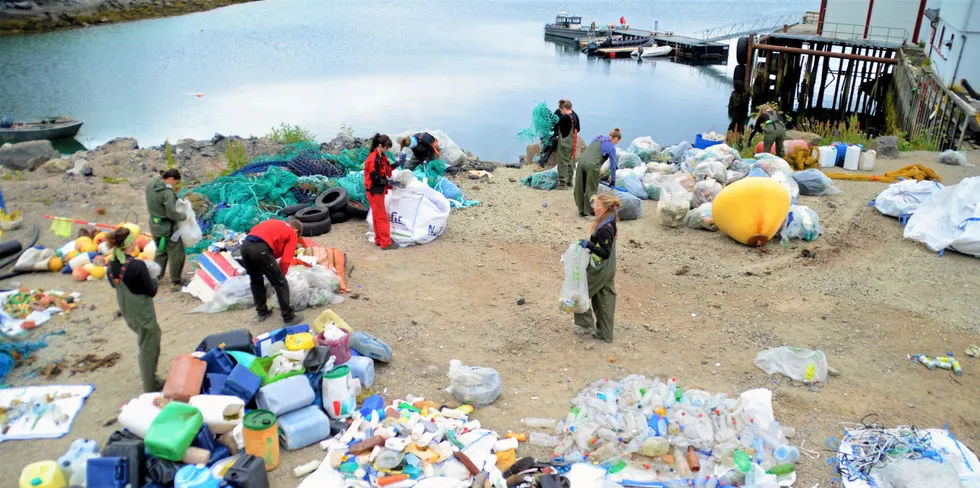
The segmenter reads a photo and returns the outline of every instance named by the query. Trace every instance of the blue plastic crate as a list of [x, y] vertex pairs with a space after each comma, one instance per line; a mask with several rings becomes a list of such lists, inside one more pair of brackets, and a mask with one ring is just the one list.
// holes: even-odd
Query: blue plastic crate
[[125, 488], [129, 483], [128, 464], [125, 459], [118, 457], [100, 457], [98, 458], [90, 458], [87, 463], [86, 474], [87, 487], [92, 488]]

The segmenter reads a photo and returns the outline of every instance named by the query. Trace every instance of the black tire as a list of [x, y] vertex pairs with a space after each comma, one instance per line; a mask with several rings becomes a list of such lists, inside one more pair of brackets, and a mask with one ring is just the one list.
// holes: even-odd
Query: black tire
[[314, 202], [316, 206], [326, 207], [329, 211], [334, 212], [342, 211], [346, 208], [349, 201], [349, 196], [347, 190], [344, 188], [339, 186], [330, 189], [317, 196]]
[[303, 223], [303, 228], [302, 235], [305, 237], [313, 237], [328, 233], [330, 232], [332, 224], [331, 220], [328, 218], [317, 222], [307, 223]]
[[733, 75], [733, 85], [736, 90], [740, 91], [744, 90], [745, 86], [745, 77], [746, 67], [744, 64], [740, 64], [735, 67]]
[[738, 39], [736, 46], [736, 60], [738, 64], [746, 64], [748, 59], [748, 44], [749, 40], [748, 37], [743, 37]]
[[339, 212], [330, 212], [330, 218], [331, 222], [335, 224], [346, 223], [349, 219], [349, 214], [344, 211]]
[[363, 219], [367, 217], [368, 213], [368, 208], [364, 205], [358, 201], [353, 200], [349, 200], [347, 207], [345, 211], [350, 218], [354, 218]]
[[296, 219], [305, 224], [310, 223], [317, 223], [325, 220], [329, 220], [329, 210], [323, 207], [316, 206], [312, 207], [308, 207], [299, 211], [295, 215]]
[[288, 206], [278, 211], [279, 214], [287, 217], [295, 215], [298, 212], [306, 208], [310, 207], [310, 204], [298, 204], [294, 205]]

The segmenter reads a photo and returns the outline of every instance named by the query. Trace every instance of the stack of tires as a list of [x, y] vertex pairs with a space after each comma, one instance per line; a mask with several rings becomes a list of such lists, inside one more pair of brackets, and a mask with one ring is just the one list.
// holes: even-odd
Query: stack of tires
[[303, 236], [308, 237], [318, 236], [330, 232], [332, 225], [347, 222], [350, 218], [359, 219], [365, 219], [368, 212], [366, 207], [359, 202], [350, 200], [347, 190], [342, 187], [338, 186], [325, 191], [317, 196], [312, 204], [300, 204], [287, 207], [281, 210], [280, 214], [286, 217], [292, 216], [303, 224]]
[[749, 62], [748, 57], [748, 47], [749, 37], [743, 37], [738, 39], [736, 46], [736, 58], [737, 64], [734, 70], [733, 77], [733, 86], [735, 91], [742, 92], [746, 90], [745, 80], [746, 70], [746, 63]]

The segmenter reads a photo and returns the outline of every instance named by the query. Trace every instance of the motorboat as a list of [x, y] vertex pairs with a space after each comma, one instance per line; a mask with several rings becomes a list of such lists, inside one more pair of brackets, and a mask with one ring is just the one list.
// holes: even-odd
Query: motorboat
[[41, 121], [12, 123], [9, 127], [0, 127], [0, 142], [13, 142], [13, 143], [37, 140], [53, 140], [75, 137], [84, 122], [64, 117], [60, 118], [49, 118]]
[[631, 57], [644, 59], [664, 56], [670, 53], [674, 49], [669, 46], [661, 46], [653, 45], [651, 46], [642, 46], [638, 48], [631, 53]]

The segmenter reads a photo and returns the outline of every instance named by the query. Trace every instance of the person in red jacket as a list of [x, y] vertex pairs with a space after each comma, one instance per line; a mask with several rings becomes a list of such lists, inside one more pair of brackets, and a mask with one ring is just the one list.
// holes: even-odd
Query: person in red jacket
[[264, 321], [273, 314], [268, 307], [264, 278], [267, 278], [275, 290], [284, 325], [293, 325], [302, 321], [302, 317], [296, 314], [290, 304], [289, 287], [285, 276], [294, 257], [299, 237], [302, 233], [302, 224], [296, 220], [287, 222], [272, 219], [261, 222], [252, 228], [242, 244], [241, 253], [245, 268], [250, 278], [250, 286], [256, 309], [258, 322]]
[[386, 153], [393, 145], [391, 139], [386, 135], [376, 134], [371, 141], [371, 151], [365, 162], [364, 169], [365, 187], [372, 214], [375, 237], [375, 242], [382, 250], [396, 249], [400, 246], [391, 240], [389, 216], [385, 206], [385, 198], [388, 191], [393, 185], [391, 180], [392, 168]]

